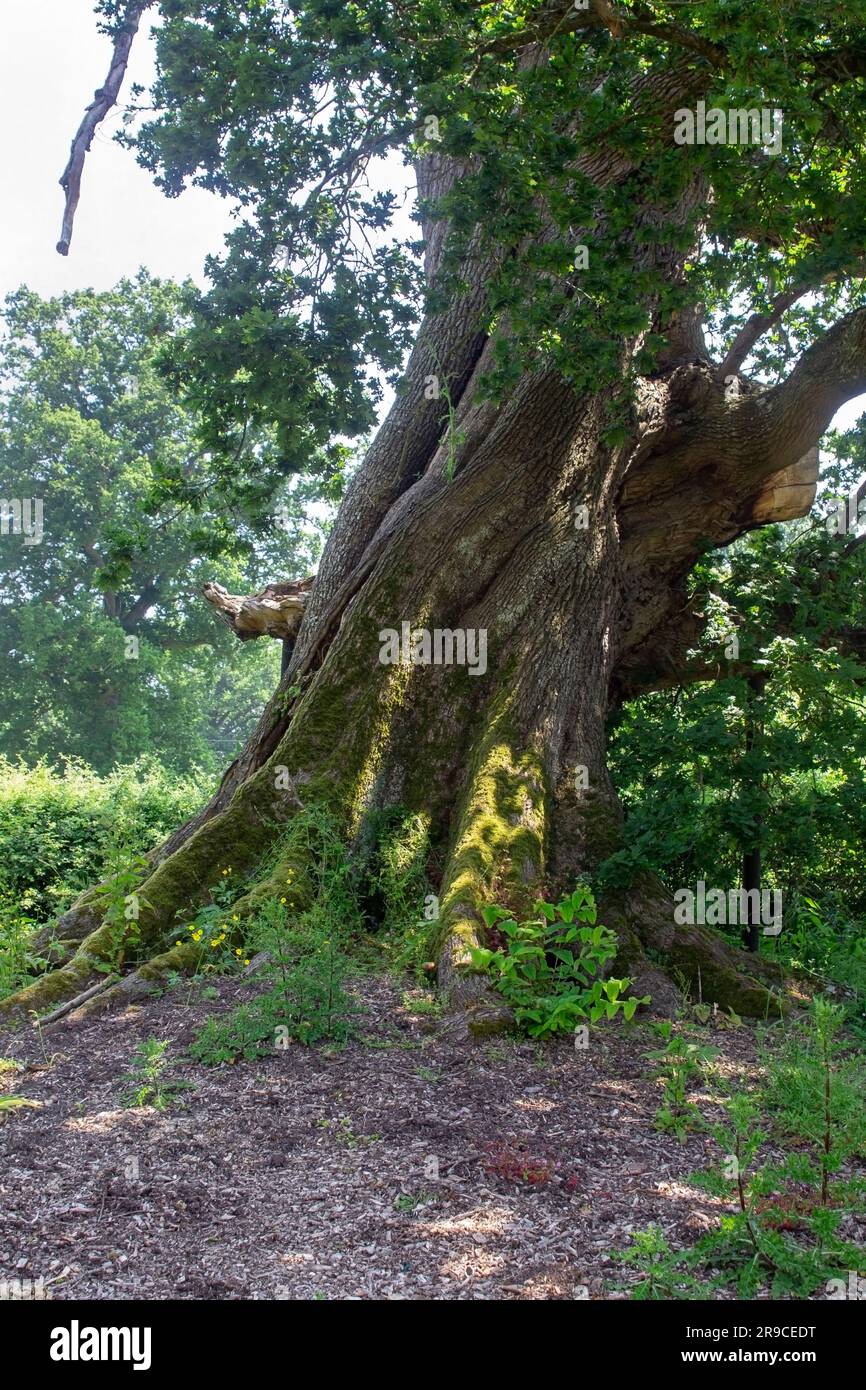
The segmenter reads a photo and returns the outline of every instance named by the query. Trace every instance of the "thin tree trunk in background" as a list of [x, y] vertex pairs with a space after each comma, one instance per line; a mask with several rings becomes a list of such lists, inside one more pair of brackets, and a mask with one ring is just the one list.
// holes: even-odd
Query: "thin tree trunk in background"
[[[744, 943], [749, 952], [758, 954], [760, 943], [760, 898], [762, 867], [761, 835], [763, 816], [760, 810], [755, 817], [754, 845], [744, 852], [742, 863], [742, 888], [746, 895], [748, 918], [744, 933]], [[755, 701], [763, 696], [767, 679], [766, 674], [755, 674], [748, 677], [751, 696], [746, 728], [746, 754], [751, 753], [760, 738], [762, 727], [755, 717]], [[753, 890], [758, 894], [754, 900], [747, 895]], [[761, 782], [758, 778], [755, 785]]]

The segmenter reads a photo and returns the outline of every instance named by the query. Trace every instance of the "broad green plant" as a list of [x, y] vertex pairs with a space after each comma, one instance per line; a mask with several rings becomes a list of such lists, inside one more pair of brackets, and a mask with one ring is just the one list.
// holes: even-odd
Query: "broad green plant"
[[540, 900], [533, 905], [538, 916], [518, 923], [504, 907], [491, 905], [481, 911], [489, 934], [501, 940], [502, 946], [470, 948], [473, 967], [492, 976], [497, 988], [514, 1011], [516, 1021], [534, 1038], [572, 1030], [583, 1020], [594, 1022], [620, 1014], [630, 1020], [639, 1004], [649, 1003], [649, 998], [624, 997], [632, 980], [600, 977], [604, 966], [617, 955], [616, 935], [596, 921], [596, 903], [590, 888], [579, 886], [556, 905]]

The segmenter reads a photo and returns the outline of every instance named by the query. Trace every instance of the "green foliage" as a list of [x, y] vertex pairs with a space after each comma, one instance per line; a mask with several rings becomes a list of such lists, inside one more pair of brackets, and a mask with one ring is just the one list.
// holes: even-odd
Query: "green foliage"
[[4, 1095], [0, 1097], [0, 1113], [5, 1112], [12, 1112], [19, 1109], [26, 1108], [38, 1108], [41, 1103], [30, 1099], [13, 1095]]
[[807, 896], [798, 899], [790, 924], [785, 926], [783, 957], [795, 967], [813, 971], [823, 978], [840, 983], [854, 993], [849, 1008], [849, 1019], [863, 1037], [866, 1026], [866, 939], [862, 919], [853, 920], [845, 903], [836, 901], [836, 895], [831, 889], [825, 889], [823, 906]]
[[136, 1046], [130, 1071], [122, 1079], [128, 1084], [121, 1101], [125, 1107], [150, 1106], [159, 1111], [165, 1110], [178, 1100], [181, 1093], [192, 1088], [192, 1083], [169, 1078], [165, 1073], [169, 1064], [167, 1056], [168, 1041], [149, 1038]]
[[208, 1065], [269, 1055], [295, 1041], [308, 1045], [324, 1040], [343, 1045], [352, 1033], [352, 1018], [360, 1009], [343, 987], [351, 962], [341, 943], [339, 923], [330, 928], [309, 914], [293, 925], [285, 908], [277, 902], [265, 902], [250, 928], [249, 950], [266, 953], [259, 972], [267, 988], [252, 1001], [241, 1005], [226, 1017], [209, 1018], [189, 1050], [196, 1059]]
[[682, 1253], [673, 1251], [661, 1228], [655, 1224], [642, 1231], [632, 1233], [632, 1244], [626, 1252], [613, 1252], [613, 1256], [625, 1265], [638, 1269], [642, 1276], [641, 1281], [632, 1287], [631, 1298], [637, 1301], [693, 1298], [700, 1299], [707, 1296], [707, 1281], [695, 1277]]
[[34, 923], [17, 905], [15, 901], [4, 894], [0, 899], [0, 998], [4, 998], [26, 983], [47, 964], [47, 959], [31, 950], [31, 940], [35, 927]]
[[[702, 881], [724, 890], [739, 887], [743, 852], [761, 848], [766, 886], [783, 892], [783, 930], [778, 938], [762, 937], [762, 950], [857, 992], [861, 1017], [866, 1017], [866, 887], [862, 873], [862, 828], [866, 820], [866, 664], [863, 659], [862, 616], [866, 602], [866, 551], [854, 538], [831, 535], [815, 518], [761, 529], [702, 561], [692, 578], [691, 606], [709, 618], [688, 662], [704, 679], [648, 694], [625, 705], [614, 718], [610, 740], [610, 769], [627, 812], [623, 846], [598, 871], [603, 887], [633, 882], [643, 870], [659, 871], [671, 890]], [[846, 492], [866, 467], [866, 430], [862, 426], [844, 436], [831, 436], [822, 479], [825, 490]], [[741, 673], [744, 668], [765, 673], [766, 689], [758, 696]], [[748, 746], [749, 725], [759, 736]]]
[[822, 1202], [826, 1206], [832, 1177], [853, 1155], [866, 1160], [866, 1071], [861, 1053], [853, 1052], [842, 1036], [845, 1009], [818, 996], [811, 1007], [811, 1027], [791, 1030], [781, 1047], [765, 1046], [762, 1059], [768, 1070], [763, 1097], [777, 1132], [805, 1140], [818, 1157]]
[[703, 1077], [707, 1066], [718, 1055], [717, 1050], [690, 1041], [680, 1033], [675, 1033], [673, 1024], [668, 1020], [661, 1020], [653, 1024], [653, 1029], [665, 1046], [645, 1053], [647, 1059], [658, 1063], [663, 1084], [663, 1099], [655, 1117], [656, 1126], [662, 1131], [671, 1130], [682, 1142], [689, 1130], [703, 1127], [703, 1121], [699, 1110], [688, 1098], [687, 1092], [691, 1083]]
[[374, 933], [372, 942], [394, 971], [409, 971], [421, 979], [434, 951], [434, 940], [438, 927], [438, 902], [431, 892], [428, 871], [431, 855], [427, 818], [419, 814], [411, 814], [399, 806], [369, 816], [366, 833], [370, 843], [360, 881], [360, 892], [367, 905], [367, 925]]
[[[434, 311], [461, 292], [468, 250], [489, 268], [475, 327], [496, 339], [488, 389], [505, 394], [527, 366], [552, 366], [575, 385], [608, 386], [616, 396], [608, 440], [615, 446], [628, 395], [623, 373], [650, 366], [661, 338], [651, 322], [700, 299], [707, 304], [726, 347], [747, 308], [767, 312], [776, 292], [808, 281], [817, 290], [789, 314], [789, 331], [765, 338], [756, 357], [768, 377], [856, 299], [866, 192], [858, 155], [866, 125], [856, 63], [848, 64], [866, 17], [863, 0], [822, 8], [807, 0], [707, 0], [688, 6], [662, 0], [641, 7], [641, 27], [613, 35], [569, 6], [481, 5], [455, 0], [408, 5], [301, 0], [289, 12], [279, 0], [162, 0], [156, 33], [158, 77], [138, 120], [122, 136], [172, 197], [191, 182], [238, 201], [245, 211], [222, 256], [209, 262], [210, 290], [189, 295], [193, 321], [171, 353], [170, 371], [204, 421], [206, 446], [230, 457], [245, 429], [277, 421], [277, 455], [288, 467], [340, 473], [339, 441], [369, 429], [383, 374], [396, 376], [421, 299], [416, 244], [399, 225], [393, 170], [398, 159], [433, 153], [460, 161], [466, 173], [443, 197], [422, 202], [426, 221], [450, 219], [442, 273], [427, 298]], [[674, 63], [701, 63], [703, 49], [721, 55], [712, 65], [707, 105], [784, 111], [784, 147], [772, 158], [746, 145], [695, 146], [685, 155], [672, 141], [666, 102], [635, 102], [632, 84], [665, 78]], [[684, 250], [701, 240], [683, 284], [668, 283], [654, 270], [653, 243], [679, 238]], [[644, 218], [636, 246], [633, 213], [636, 194], [663, 211], [691, 203], [697, 175], [705, 175], [705, 191], [683, 226]], [[601, 154], [636, 171], [601, 187], [586, 167]], [[574, 275], [574, 234], [582, 229], [591, 248], [588, 266]], [[99, 9], [110, 32], [123, 18], [122, 0], [100, 0]], [[540, 23], [547, 62], [523, 61]], [[621, 344], [646, 333], [633, 365]]]
[[718, 1226], [687, 1250], [673, 1250], [657, 1227], [634, 1235], [631, 1248], [617, 1257], [644, 1275], [632, 1291], [633, 1298], [706, 1298], [721, 1290], [733, 1290], [739, 1298], [753, 1298], [769, 1291], [770, 1296], [809, 1297], [829, 1280], [866, 1267], [866, 1248], [853, 1242], [845, 1232], [848, 1214], [866, 1214], [866, 1182], [855, 1172], [847, 1176], [841, 1171], [866, 1153], [866, 1065], [861, 1054], [852, 1053], [842, 1037], [843, 1010], [818, 997], [807, 1016], [783, 1035], [781, 1044], [764, 1048], [765, 1080], [751, 1092], [742, 1089], [729, 1098], [724, 1119], [711, 1130], [722, 1156], [721, 1164], [692, 1178], [696, 1185], [718, 1197], [733, 1197], [734, 1213], [721, 1216]]
[[[211, 884], [208, 894], [210, 901], [201, 906], [191, 920], [181, 927], [172, 930], [165, 946], [188, 944], [197, 948], [197, 959], [194, 970], [194, 977], [235, 972], [241, 964], [249, 965], [244, 946], [236, 943], [243, 938], [240, 914], [232, 911], [235, 901], [246, 893], [248, 885], [242, 880], [235, 880], [233, 867], [229, 865], [221, 869], [215, 883]], [[181, 937], [174, 936], [177, 929], [183, 933]]]
[[629, 1020], [640, 1003], [649, 1003], [649, 998], [622, 997], [630, 979], [595, 979], [602, 967], [617, 954], [615, 934], [596, 924], [596, 903], [589, 888], [579, 887], [555, 906], [541, 900], [534, 905], [540, 917], [517, 923], [503, 907], [487, 906], [482, 913], [489, 932], [494, 932], [505, 940], [501, 949], [471, 948], [472, 965], [491, 974], [498, 988], [513, 1009], [516, 1021], [534, 1037], [573, 1029], [581, 1019], [613, 1018], [620, 1012]]
[[403, 1007], [410, 1013], [417, 1016], [426, 1016], [439, 1017], [443, 1011], [443, 1002], [431, 991], [423, 992], [416, 990], [404, 993], [402, 1000]]
[[412, 1214], [420, 1207], [437, 1201], [436, 1194], [421, 1190], [419, 1193], [401, 1194], [394, 1199], [394, 1209], [401, 1214]]
[[[258, 959], [257, 979], [266, 985], [261, 993], [226, 1016], [210, 1018], [191, 1047], [192, 1055], [208, 1065], [268, 1055], [294, 1041], [307, 1045], [326, 1040], [340, 1046], [353, 1034], [352, 1018], [361, 1010], [344, 988], [351, 965], [348, 945], [360, 928], [354, 872], [334, 818], [320, 808], [312, 808], [296, 816], [272, 851], [272, 863], [265, 865], [269, 894], [261, 898], [255, 915], [243, 923], [246, 957]], [[283, 874], [285, 891], [274, 897], [274, 880]], [[300, 881], [291, 864], [305, 865]]]
[[126, 960], [133, 959], [142, 936], [138, 921], [140, 908], [152, 906], [146, 897], [142, 897], [135, 891], [148, 869], [148, 861], [144, 856], [121, 851], [113, 854], [109, 869], [109, 876], [105, 884], [100, 886], [97, 902], [103, 922], [109, 927], [111, 938], [110, 954], [96, 965], [96, 969], [108, 974], [116, 972]]
[[307, 913], [295, 930], [288, 930], [285, 914], [276, 903], [264, 908], [257, 921], [253, 937], [255, 949], [268, 954], [266, 969], [272, 983], [282, 1026], [291, 1038], [307, 1045], [325, 1038], [340, 1043], [345, 1042], [352, 1032], [351, 1020], [360, 1010], [343, 987], [350, 968], [350, 960], [346, 950], [345, 923], [329, 922], [325, 914]]
[[[135, 851], [144, 853], [200, 807], [209, 787], [203, 775], [180, 777], [167, 771], [150, 756], [101, 777], [79, 761], [69, 760], [56, 768], [42, 762], [31, 768], [0, 758], [0, 997], [12, 992], [39, 968], [40, 962], [31, 956], [29, 943], [34, 931], [65, 910], [82, 890], [128, 866]], [[114, 912], [122, 923], [126, 892], [115, 895]]]
[[[200, 597], [202, 582], [217, 579], [234, 592], [254, 590], [266, 579], [307, 571], [318, 552], [321, 537], [305, 521], [306, 507], [318, 491], [311, 483], [290, 483], [275, 464], [265, 434], [249, 435], [234, 456], [234, 491], [216, 495], [212, 464], [199, 447], [197, 415], [177, 402], [156, 361], [167, 335], [184, 322], [181, 288], [141, 273], [105, 293], [83, 290], [46, 300], [24, 287], [6, 299], [0, 351], [0, 468], [5, 495], [43, 499], [45, 532], [39, 545], [7, 536], [0, 547], [0, 679], [5, 693], [0, 718], [0, 751], [12, 757], [77, 756], [103, 772], [150, 749], [181, 772], [202, 764], [217, 773], [245, 736], [277, 682], [280, 656], [276, 642], [239, 643]], [[247, 473], [256, 474], [257, 485], [244, 486]]]

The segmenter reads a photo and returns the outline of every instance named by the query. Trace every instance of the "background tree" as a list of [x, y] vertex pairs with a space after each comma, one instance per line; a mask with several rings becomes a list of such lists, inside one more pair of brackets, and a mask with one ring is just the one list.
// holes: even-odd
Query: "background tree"
[[[853, 972], [861, 988], [866, 982], [862, 924], [866, 899], [860, 868], [866, 758], [866, 641], [862, 526], [839, 537], [818, 516], [752, 532], [721, 552], [709, 553], [693, 571], [691, 603], [710, 613], [698, 646], [666, 687], [620, 705], [612, 721], [611, 772], [627, 809], [623, 844], [600, 869], [601, 878], [613, 884], [626, 880], [637, 870], [657, 869], [672, 890], [699, 880], [728, 889], [738, 887], [742, 852], [753, 847], [762, 853], [766, 886], [784, 892], [785, 929], [773, 948], [815, 968], [830, 969], [845, 955], [847, 983], [853, 983], [850, 957], [862, 962]], [[828, 439], [823, 509], [833, 518], [832, 494], [847, 496], [863, 473], [863, 427]], [[750, 752], [746, 735], [750, 720], [760, 724], [760, 738]], [[757, 700], [750, 684], [756, 676], [764, 681], [764, 694]]]
[[210, 464], [197, 442], [195, 414], [175, 400], [157, 361], [163, 344], [181, 321], [181, 288], [141, 274], [106, 294], [83, 291], [46, 301], [25, 288], [8, 298], [0, 350], [0, 471], [4, 495], [43, 499], [45, 536], [37, 545], [9, 533], [0, 540], [0, 604], [2, 608], [0, 752], [29, 758], [73, 755], [104, 771], [149, 749], [178, 771], [197, 764], [215, 773], [245, 738], [278, 680], [276, 653], [236, 648], [197, 592], [216, 568], [231, 581], [248, 586], [273, 569], [306, 572], [318, 550], [320, 529], [304, 521], [314, 484], [291, 482], [273, 464], [265, 437], [244, 446], [256, 458], [261, 481], [256, 497], [222, 495], [216, 507], [209, 496]]
[[[418, 299], [411, 245], [387, 235], [397, 200], [365, 181], [375, 157], [398, 150], [415, 166], [425, 258], [422, 315], [393, 407], [354, 478], [329, 539], [283, 685], [208, 809], [166, 842], [143, 885], [142, 944], [161, 953], [151, 973], [183, 962], [183, 949], [169, 947], [175, 914], [207, 893], [228, 850], [255, 898], [282, 883], [278, 833], [302, 804], [328, 807], [359, 851], [359, 877], [378, 816], [400, 809], [425, 821], [440, 868], [439, 977], [456, 999], [471, 1000], [477, 985], [465, 968], [485, 902], [525, 903], [591, 876], [622, 844], [622, 814], [606, 765], [606, 717], [611, 702], [666, 681], [692, 648], [702, 619], [688, 607], [687, 578], [701, 556], [760, 525], [805, 514], [813, 501], [818, 441], [840, 405], [866, 389], [866, 308], [862, 305], [864, 0], [822, 12], [808, 0], [734, 0], [487, 4], [424, 0], [412, 5], [165, 0], [158, 5], [156, 115], [129, 137], [170, 194], [190, 179], [239, 200], [244, 213], [186, 335], [175, 376], [204, 418], [206, 445], [229, 463], [250, 428], [274, 424], [280, 459], [297, 468], [370, 423], [379, 371], [396, 373]], [[706, 929], [674, 929], [670, 899], [655, 876], [640, 873], [601, 904], [620, 941], [619, 964], [661, 1008], [672, 996], [662, 965], [742, 1012], [765, 1012], [770, 966], [740, 957]], [[380, 631], [401, 625], [487, 630], [488, 672], [476, 680], [464, 668], [382, 664]], [[108, 938], [88, 895], [59, 924], [66, 964], [6, 1010], [81, 988]], [[682, 114], [704, 104], [734, 113], [734, 142], [679, 144]], [[115, 40], [143, 8], [103, 0], [98, 9]], [[750, 128], [747, 110], [783, 113], [770, 150]]]

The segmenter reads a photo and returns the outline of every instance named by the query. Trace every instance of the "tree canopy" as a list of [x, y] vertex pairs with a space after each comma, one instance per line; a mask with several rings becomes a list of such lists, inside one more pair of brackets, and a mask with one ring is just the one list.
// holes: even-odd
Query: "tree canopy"
[[[620, 336], [642, 333], [642, 350], [626, 370], [616, 418], [628, 400], [629, 378], [650, 365], [662, 342], [646, 311], [647, 292], [657, 296], [662, 322], [698, 303], [712, 324], [730, 371], [747, 361], [772, 382], [824, 327], [862, 300], [864, 77], [864, 0], [823, 8], [807, 0], [648, 0], [486, 4], [449, 0], [344, 4], [341, 0], [162, 0], [156, 36], [158, 78], [143, 115], [125, 136], [170, 196], [192, 182], [236, 201], [241, 216], [224, 255], [211, 262], [212, 288], [192, 297], [193, 319], [177, 361], [177, 379], [203, 416], [208, 444], [229, 453], [246, 426], [276, 423], [280, 456], [293, 467], [333, 468], [341, 438], [369, 430], [384, 375], [396, 381], [419, 309], [443, 304], [465, 284], [467, 258], [483, 259], [488, 271], [477, 326], [498, 340], [486, 387], [501, 398], [528, 364], [553, 363], [575, 385], [621, 379]], [[683, 146], [672, 143], [663, 92], [672, 71], [710, 107], [776, 111], [784, 123], [778, 152], [750, 142]], [[422, 287], [416, 242], [396, 225], [400, 198], [387, 184], [399, 157], [418, 168], [418, 217], [429, 233], [447, 218], [447, 248], [432, 283]], [[634, 244], [671, 236], [671, 210], [689, 197], [692, 205], [675, 232], [690, 254], [684, 273], [673, 278], [633, 263]], [[632, 226], [634, 188], [615, 182], [600, 196], [598, 170], [620, 155], [638, 159], [637, 183], [660, 210], [656, 222]], [[130, 8], [121, 0], [100, 0], [104, 28], [116, 37]], [[587, 260], [575, 269], [575, 246], [586, 246]]]
[[[316, 488], [307, 483], [292, 487], [262, 461], [255, 489], [237, 479], [233, 506], [224, 490], [216, 504], [210, 494], [211, 464], [197, 440], [197, 417], [178, 402], [157, 363], [165, 340], [182, 322], [182, 288], [141, 274], [108, 292], [77, 291], [49, 301], [24, 288], [7, 298], [0, 352], [0, 473], [13, 497], [41, 498], [44, 514], [42, 542], [29, 545], [22, 536], [6, 535], [0, 548], [0, 603], [4, 625], [0, 661], [5, 694], [0, 724], [0, 747], [9, 757], [72, 754], [102, 769], [151, 749], [175, 767], [200, 763], [215, 770], [245, 736], [278, 677], [276, 651], [240, 651], [201, 598], [201, 587], [216, 575], [253, 588], [272, 569], [305, 573], [317, 553], [321, 531], [305, 517]], [[247, 452], [267, 453], [266, 441]]]

